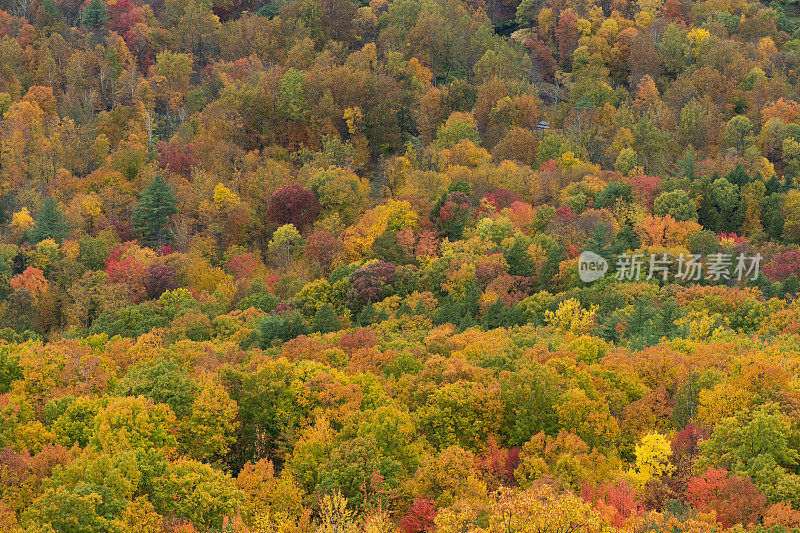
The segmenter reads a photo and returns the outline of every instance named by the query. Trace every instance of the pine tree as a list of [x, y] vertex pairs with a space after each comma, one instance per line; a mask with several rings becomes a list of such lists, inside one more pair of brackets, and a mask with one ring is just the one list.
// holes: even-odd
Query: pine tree
[[749, 175], [741, 164], [737, 164], [737, 165], [726, 177], [729, 182], [740, 187], [750, 182], [750, 177]]
[[164, 247], [164, 240], [172, 240], [172, 233], [167, 227], [170, 216], [178, 212], [176, 205], [177, 201], [170, 187], [159, 174], [153, 180], [144, 192], [134, 208], [133, 213], [133, 222], [136, 229], [149, 244], [156, 244], [158, 248]]
[[784, 298], [788, 295], [795, 295], [800, 294], [800, 279], [798, 279], [797, 275], [793, 274], [783, 282], [781, 289], [780, 297]]
[[697, 169], [696, 158], [696, 154], [693, 148], [691, 146], [686, 149], [683, 158], [678, 162], [682, 168], [684, 177], [691, 179], [695, 179], [695, 173]]
[[44, 11], [56, 20], [61, 20], [61, 14], [57, 6], [53, 0], [44, 0], [43, 4]]
[[503, 327], [505, 320], [505, 307], [502, 299], [498, 298], [494, 303], [487, 308], [482, 319], [482, 325], [485, 330], [489, 330], [501, 327]]
[[780, 181], [777, 176], [778, 175], [773, 174], [771, 178], [766, 182], [766, 186], [765, 197], [781, 192], [781, 185]]
[[108, 20], [107, 7], [106, 3], [102, 0], [91, 0], [91, 1], [84, 12], [83, 17], [83, 21], [86, 25], [94, 28], [95, 29], [99, 29], [104, 26], [107, 20]]
[[312, 330], [316, 332], [327, 333], [338, 331], [340, 328], [340, 321], [331, 304], [326, 304], [317, 311], [312, 321]]
[[356, 323], [360, 326], [364, 327], [368, 326], [373, 323], [376, 313], [374, 306], [370, 303], [366, 304], [357, 316]]
[[59, 243], [67, 236], [70, 230], [70, 225], [59, 207], [57, 200], [51, 197], [44, 200], [37, 215], [35, 226], [31, 232], [30, 239], [34, 244], [50, 238]]

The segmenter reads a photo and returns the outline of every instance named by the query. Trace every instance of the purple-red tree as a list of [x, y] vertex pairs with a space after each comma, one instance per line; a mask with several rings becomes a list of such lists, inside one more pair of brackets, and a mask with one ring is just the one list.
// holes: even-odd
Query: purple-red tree
[[780, 282], [784, 281], [793, 274], [800, 277], [800, 251], [796, 250], [791, 250], [782, 253], [772, 259], [772, 261], [763, 268], [764, 273], [770, 281], [776, 282]]
[[385, 285], [390, 283], [394, 280], [395, 272], [395, 265], [384, 261], [376, 261], [360, 268], [351, 275], [351, 285], [348, 291], [348, 298], [361, 304], [372, 303], [380, 301]]
[[293, 184], [277, 189], [270, 198], [267, 210], [267, 217], [272, 221], [279, 224], [293, 224], [298, 230], [303, 231], [315, 221], [321, 210], [321, 206], [311, 190], [304, 188], [298, 184]]
[[161, 296], [165, 291], [174, 290], [177, 286], [175, 279], [177, 273], [175, 267], [161, 263], [154, 263], [147, 267], [145, 273], [143, 283], [145, 290], [148, 299], [155, 299]]
[[557, 64], [553, 54], [553, 49], [537, 36], [529, 39], [524, 44], [529, 51], [533, 65], [540, 77], [545, 80], [551, 80], [555, 72]]
[[561, 12], [558, 25], [555, 34], [556, 41], [558, 46], [559, 62], [563, 67], [568, 67], [571, 63], [571, 59], [578, 42], [577, 23], [578, 19], [575, 13], [570, 9], [568, 9]]

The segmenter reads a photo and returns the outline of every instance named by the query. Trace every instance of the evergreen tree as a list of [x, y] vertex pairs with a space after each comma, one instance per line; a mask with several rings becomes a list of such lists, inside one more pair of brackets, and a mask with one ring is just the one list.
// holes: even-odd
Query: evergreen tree
[[268, 315], [259, 323], [258, 327], [260, 338], [260, 344], [262, 349], [270, 348], [274, 340], [286, 342], [301, 335], [308, 334], [308, 330], [299, 312], [295, 311], [290, 311], [279, 314]]
[[364, 306], [358, 315], [356, 319], [356, 323], [360, 326], [365, 327], [373, 323], [376, 313], [374, 306], [370, 302]]
[[751, 280], [749, 284], [753, 286], [758, 288], [766, 299], [776, 296], [775, 286], [779, 284], [771, 282], [763, 273], [764, 272], [759, 272], [758, 276], [755, 280]]
[[334, 310], [332, 304], [326, 304], [317, 311], [312, 321], [312, 331], [323, 333], [328, 333], [338, 331], [340, 328], [340, 321]]
[[800, 294], [800, 279], [798, 279], [797, 275], [793, 274], [782, 283], [780, 294], [780, 297], [784, 298], [788, 295], [795, 295]]
[[177, 201], [172, 190], [160, 175], [153, 180], [144, 192], [134, 208], [133, 215], [133, 222], [136, 229], [141, 234], [145, 241], [151, 244], [156, 244], [158, 248], [164, 247], [164, 240], [170, 241], [172, 237], [171, 231], [166, 227], [170, 216], [177, 213]]
[[103, 27], [108, 19], [107, 6], [104, 0], [91, 0], [91, 1], [84, 12], [83, 19], [84, 24], [98, 30]]
[[781, 185], [780, 181], [777, 176], [778, 175], [773, 174], [771, 178], [766, 182], [766, 186], [765, 197], [781, 192]]
[[42, 5], [45, 12], [56, 20], [61, 20], [61, 14], [59, 10], [57, 5], [55, 4], [54, 0], [44, 0]]
[[729, 182], [740, 187], [750, 182], [750, 177], [742, 165], [743, 164], [739, 164], [725, 177]]
[[793, 178], [790, 174], [786, 174], [784, 177], [785, 184], [784, 182], [783, 192], [787, 192], [795, 187]]
[[278, 15], [281, 6], [281, 2], [277, 1], [273, 1], [264, 5], [256, 11], [256, 14], [267, 18], [271, 19]]
[[388, 315], [384, 310], [378, 311], [371, 302], [365, 306], [363, 308], [356, 318], [356, 322], [359, 326], [366, 327], [372, 324], [381, 322], [388, 319]]
[[413, 308], [410, 305], [407, 300], [402, 300], [397, 309], [395, 314], [398, 318], [404, 315], [411, 317], [415, 314], [426, 314], [424, 310], [420, 313], [415, 313]]
[[781, 240], [783, 236], [783, 231], [785, 222], [782, 211], [782, 205], [783, 197], [780, 193], [775, 193], [763, 198], [761, 203], [762, 215], [761, 219], [766, 233], [771, 238], [777, 241]]
[[683, 176], [687, 178], [694, 179], [697, 168], [696, 159], [696, 154], [693, 148], [691, 146], [686, 149], [683, 158], [678, 162], [682, 168], [683, 172]]
[[482, 325], [485, 330], [489, 330], [501, 327], [503, 327], [505, 320], [505, 307], [502, 299], [498, 298], [493, 304], [488, 307], [484, 313], [482, 320]]
[[613, 273], [616, 268], [616, 257], [624, 253], [629, 250], [636, 250], [641, 246], [641, 242], [632, 225], [625, 225], [617, 234], [614, 241], [602, 255], [609, 261], [609, 268]]
[[440, 300], [433, 318], [434, 324], [440, 325], [448, 323], [453, 324], [457, 324], [461, 318], [461, 310], [459, 305], [451, 294], [447, 294]]
[[611, 254], [609, 247], [614, 238], [613, 234], [606, 225], [607, 224], [601, 222], [595, 225], [590, 234], [584, 249], [593, 251], [607, 260], [611, 259]]
[[57, 200], [51, 197], [44, 200], [38, 212], [34, 227], [30, 234], [31, 241], [35, 244], [49, 238], [51, 238], [59, 243], [67, 236], [70, 230], [70, 225], [62, 211], [60, 209]]
[[521, 234], [515, 235], [514, 243], [509, 247], [503, 250], [503, 254], [509, 265], [509, 274], [516, 276], [533, 276], [535, 272], [535, 265], [528, 251], [532, 242], [530, 238]]

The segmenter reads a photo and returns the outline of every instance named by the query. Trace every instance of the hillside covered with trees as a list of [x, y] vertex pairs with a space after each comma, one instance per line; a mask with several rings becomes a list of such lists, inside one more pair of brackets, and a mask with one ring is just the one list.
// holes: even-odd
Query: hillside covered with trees
[[800, 5], [790, 0], [607, 0], [359, 0], [3, 0], [0, 4], [0, 531], [12, 533], [336, 533], [799, 532], [800, 521]]

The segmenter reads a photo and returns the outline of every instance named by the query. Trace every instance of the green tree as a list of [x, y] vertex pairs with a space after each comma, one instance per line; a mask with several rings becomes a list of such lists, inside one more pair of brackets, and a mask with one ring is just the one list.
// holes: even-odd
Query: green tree
[[183, 431], [184, 437], [180, 440], [192, 458], [203, 461], [213, 458], [223, 457], [227, 454], [229, 445], [235, 440], [235, 433], [239, 425], [237, 420], [238, 406], [230, 397], [225, 388], [209, 379], [205, 379], [192, 406], [190, 414], [185, 421]]
[[712, 183], [709, 189], [711, 199], [721, 215], [723, 221], [721, 229], [732, 231], [736, 229], [737, 224], [731, 222], [739, 220], [738, 209], [740, 204], [739, 191], [737, 187], [724, 178], [719, 178]]
[[107, 6], [103, 0], [91, 0], [91, 1], [85, 10], [83, 16], [83, 23], [97, 30], [103, 27], [108, 19]]
[[101, 408], [100, 400], [89, 396], [75, 397], [70, 396], [48, 403], [47, 408], [57, 407], [51, 404], [57, 403], [61, 406], [52, 417], [51, 430], [56, 434], [57, 442], [66, 447], [71, 447], [75, 442], [82, 447], [86, 446], [94, 432], [95, 417]]
[[286, 263], [287, 269], [291, 267], [291, 254], [293, 250], [300, 247], [302, 242], [302, 237], [293, 224], [285, 224], [277, 229], [274, 233], [271, 241], [269, 244], [269, 250], [283, 253], [285, 250]]
[[742, 409], [733, 416], [725, 418], [718, 423], [709, 439], [701, 444], [702, 457], [698, 461], [698, 467], [716, 466], [725, 468], [740, 476], [749, 476], [768, 497], [772, 502], [784, 499], [797, 503], [800, 498], [800, 476], [794, 473], [800, 461], [800, 455], [791, 442], [791, 419], [781, 412], [778, 404], [766, 404], [753, 411]]
[[517, 23], [525, 27], [533, 27], [537, 21], [537, 16], [543, 3], [538, 0], [523, 0], [517, 8], [516, 17]]
[[113, 398], [96, 416], [94, 433], [90, 441], [92, 447], [112, 454], [125, 450], [139, 449], [146, 450], [153, 448], [174, 448], [177, 442], [174, 434], [175, 424], [175, 415], [167, 405], [154, 403], [150, 398], [134, 397]]
[[737, 115], [728, 121], [725, 130], [723, 140], [725, 146], [732, 147], [736, 149], [739, 154], [743, 154], [745, 149], [753, 142], [752, 131], [753, 133], [753, 127], [750, 119], [743, 115]]
[[119, 519], [124, 512], [137, 488], [141, 476], [137, 466], [134, 453], [126, 450], [112, 455], [87, 452], [66, 466], [54, 468], [52, 477], [45, 482], [43, 494], [23, 514], [23, 523], [29, 531], [57, 531], [67, 533], [113, 533], [123, 530], [123, 525]]
[[786, 175], [796, 179], [800, 176], [800, 143], [791, 138], [788, 138], [783, 141], [782, 152], [782, 157], [785, 167], [785, 171]]
[[701, 195], [701, 203], [698, 213], [698, 222], [711, 231], [736, 232], [741, 224], [742, 216], [739, 188], [724, 178], [718, 178], [709, 184], [706, 180], [705, 190]]
[[396, 489], [403, 468], [397, 460], [382, 453], [374, 436], [370, 435], [358, 436], [348, 439], [331, 451], [330, 458], [319, 468], [319, 482], [317, 486], [317, 492], [329, 493], [338, 489], [348, 499], [348, 503], [356, 509], [374, 502], [374, 498], [387, 497], [390, 491], [383, 494], [369, 494], [379, 487], [374, 486], [374, 474], [380, 474], [390, 490]]
[[765, 231], [770, 238], [776, 240], [780, 240], [783, 235], [785, 221], [782, 212], [782, 205], [783, 197], [778, 193], [774, 193], [763, 198], [761, 202], [761, 219], [763, 223]]
[[118, 394], [126, 396], [142, 396], [152, 399], [155, 403], [168, 404], [175, 414], [180, 417], [188, 414], [197, 392], [198, 387], [189, 377], [186, 372], [177, 361], [169, 359], [158, 359], [154, 361], [145, 362], [131, 368], [118, 385]]
[[34, 244], [42, 241], [46, 239], [53, 239], [59, 243], [68, 236], [70, 229], [70, 225], [60, 208], [58, 202], [55, 198], [49, 197], [43, 201], [36, 218], [35, 226], [31, 232], [30, 236], [31, 240]]
[[636, 165], [638, 158], [637, 154], [632, 148], [628, 147], [621, 150], [614, 163], [615, 170], [624, 174], [628, 174]]
[[291, 311], [286, 313], [267, 315], [259, 324], [260, 343], [262, 348], [269, 348], [274, 340], [279, 340], [285, 342], [298, 336], [307, 334], [308, 330], [299, 312]]
[[661, 216], [670, 215], [677, 220], [683, 221], [692, 220], [696, 220], [697, 216], [696, 204], [684, 190], [679, 189], [672, 191], [663, 193], [654, 201], [654, 212]]
[[311, 328], [314, 331], [322, 333], [327, 333], [337, 331], [340, 329], [340, 323], [339, 319], [330, 303], [325, 303], [316, 313], [312, 321]]
[[542, 139], [536, 148], [536, 159], [537, 165], [547, 160], [560, 158], [563, 154], [570, 151], [578, 155], [578, 150], [567, 137], [559, 133], [548, 132]]
[[672, 22], [666, 29], [661, 40], [656, 46], [656, 48], [664, 66], [665, 71], [670, 75], [675, 77], [685, 69], [687, 64], [687, 56], [688, 48], [686, 38], [686, 31], [681, 29]]
[[155, 244], [159, 248], [163, 247], [165, 240], [171, 240], [173, 234], [167, 227], [170, 216], [177, 213], [177, 201], [171, 188], [160, 175], [157, 175], [144, 192], [134, 208], [133, 213], [134, 226], [148, 243]]
[[644, 167], [646, 172], [656, 174], [664, 170], [666, 163], [665, 153], [669, 143], [670, 137], [668, 133], [659, 128], [655, 121], [648, 116], [643, 116], [636, 124], [633, 129], [633, 133], [639, 157], [639, 161]]
[[501, 397], [509, 424], [509, 441], [512, 445], [521, 446], [537, 433], [543, 431], [549, 434], [555, 434], [558, 429], [558, 415], [553, 407], [560, 401], [558, 391], [561, 385], [556, 373], [545, 365], [533, 365], [522, 368], [516, 372], [508, 375], [501, 380]]
[[439, 149], [447, 149], [451, 148], [463, 139], [467, 139], [477, 146], [481, 142], [479, 132], [476, 125], [472, 122], [465, 120], [449, 119], [444, 125], [440, 126], [437, 132], [436, 144]]
[[306, 96], [306, 78], [303, 73], [291, 67], [284, 75], [280, 83], [280, 89], [279, 108], [289, 119], [297, 121], [305, 120], [309, 114]]

